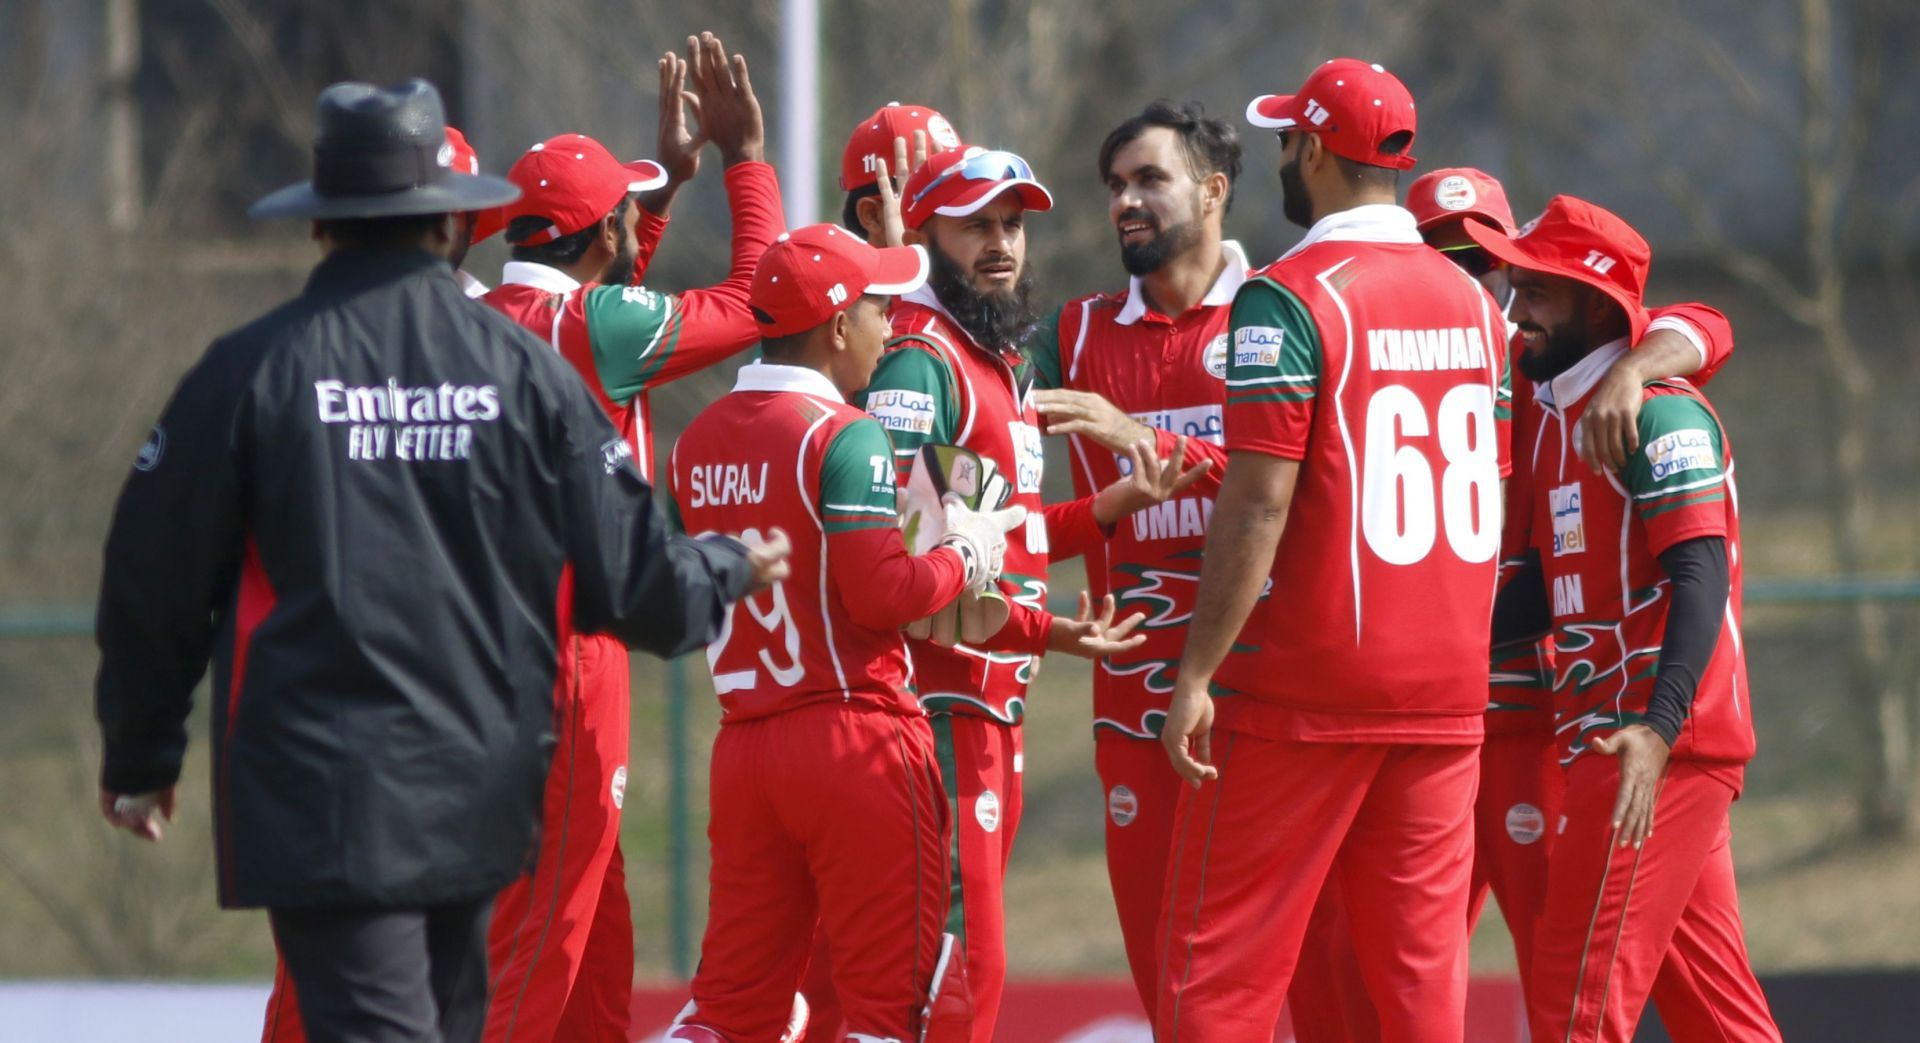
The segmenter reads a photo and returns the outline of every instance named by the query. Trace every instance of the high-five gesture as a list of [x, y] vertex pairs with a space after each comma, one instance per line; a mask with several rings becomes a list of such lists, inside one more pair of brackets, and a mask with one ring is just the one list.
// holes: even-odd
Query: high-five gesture
[[701, 150], [707, 139], [688, 125], [687, 106], [698, 108], [699, 99], [687, 90], [688, 61], [669, 51], [658, 62], [659, 84], [659, 126], [656, 155], [669, 176], [666, 185], [640, 196], [640, 204], [651, 213], [665, 217], [678, 188], [697, 175]]
[[701, 134], [716, 145], [726, 166], [764, 160], [765, 127], [760, 105], [751, 87], [746, 60], [738, 53], [729, 60], [722, 42], [711, 32], [688, 38], [687, 74], [693, 85], [693, 103]]

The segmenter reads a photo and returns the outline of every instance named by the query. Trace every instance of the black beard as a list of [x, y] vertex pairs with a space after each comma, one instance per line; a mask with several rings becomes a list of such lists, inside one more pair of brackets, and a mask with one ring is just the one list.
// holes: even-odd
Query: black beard
[[1283, 215], [1291, 222], [1302, 228], [1309, 228], [1313, 225], [1312, 202], [1300, 170], [1300, 161], [1296, 159], [1282, 166], [1279, 172], [1283, 193]]
[[[1582, 360], [1591, 351], [1590, 336], [1586, 324], [1569, 322], [1546, 330], [1545, 344], [1538, 354], [1529, 348], [1520, 353], [1516, 361], [1523, 376], [1537, 383], [1544, 383], [1562, 374]], [[1524, 333], [1539, 333], [1544, 327], [1529, 323], [1519, 326]]]
[[961, 327], [981, 346], [996, 350], [1019, 343], [1026, 331], [1040, 317], [1031, 300], [1034, 280], [1032, 263], [1025, 263], [1015, 284], [1008, 292], [982, 293], [974, 289], [965, 273], [944, 252], [936, 242], [930, 251], [931, 265], [928, 283], [936, 297]]
[[599, 283], [606, 285], [624, 286], [631, 282], [636, 261], [635, 251], [624, 246], [602, 271]]
[[[1144, 276], [1162, 268], [1174, 258], [1192, 247], [1200, 238], [1199, 224], [1197, 220], [1181, 223], [1165, 230], [1157, 230], [1153, 238], [1146, 242], [1134, 244], [1121, 242], [1121, 258], [1124, 269], [1132, 276]], [[1144, 212], [1131, 212], [1122, 216], [1121, 221], [1140, 220], [1153, 221], [1152, 217]]]

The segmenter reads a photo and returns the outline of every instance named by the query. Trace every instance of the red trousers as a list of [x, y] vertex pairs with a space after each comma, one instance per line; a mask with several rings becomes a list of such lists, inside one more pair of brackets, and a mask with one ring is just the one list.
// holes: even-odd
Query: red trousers
[[[1183, 785], [1160, 742], [1103, 730], [1096, 733], [1095, 762], [1104, 793], [1106, 857], [1110, 883], [1129, 967], [1149, 1023], [1154, 1022], [1159, 967], [1156, 943], [1174, 830], [1175, 812]], [[1351, 981], [1335, 978], [1336, 961], [1303, 960], [1288, 995], [1297, 1043], [1346, 1043], [1343, 1026], [1352, 1008], [1369, 1021], [1373, 1015], [1356, 968]], [[1327, 899], [1316, 905], [1302, 950], [1308, 954], [1338, 947], [1348, 964], [1352, 962], [1351, 941], [1343, 926], [1337, 927], [1338, 902]], [[1330, 880], [1328, 890], [1335, 891], [1338, 885]]]
[[1538, 921], [1545, 907], [1552, 832], [1560, 814], [1565, 774], [1557, 762], [1554, 736], [1548, 732], [1490, 735], [1482, 748], [1479, 796], [1475, 805], [1475, 849], [1469, 905], [1468, 931], [1470, 935], [1490, 893], [1497, 901], [1512, 938], [1523, 995], [1530, 985], [1533, 943]]
[[846, 1031], [877, 1039], [917, 1040], [941, 956], [948, 885], [946, 810], [927, 721], [833, 701], [721, 727], [711, 759], [710, 916], [692, 989], [693, 1003], [669, 1038], [759, 1043], [783, 1038], [818, 928], [826, 936]]
[[[556, 746], [545, 789], [540, 847], [531, 872], [506, 887], [496, 898], [488, 937], [490, 996], [485, 1038], [488, 1043], [626, 1043], [633, 976], [632, 923], [618, 839], [620, 809], [624, 799], [629, 736], [630, 676], [626, 648], [606, 637], [576, 637], [556, 688], [555, 719]], [[263, 1043], [305, 1043], [290, 980], [278, 967], [263, 1029]]]
[[1312, 912], [1329, 878], [1337, 878], [1359, 965], [1380, 1019], [1382, 1038], [1395, 1043], [1443, 1043], [1463, 1036], [1467, 972], [1466, 911], [1472, 856], [1472, 813], [1478, 770], [1477, 747], [1403, 744], [1314, 743], [1269, 739], [1216, 728], [1212, 744], [1219, 780], [1181, 793], [1163, 911], [1157, 1038], [1163, 1043], [1269, 1039], [1298, 962]]
[[952, 873], [945, 930], [956, 938], [963, 952], [971, 1004], [971, 1043], [992, 1043], [1006, 976], [1004, 880], [1022, 810], [1022, 729], [976, 715], [936, 714], [931, 719], [937, 757], [953, 824], [951, 839]]
[[1639, 849], [1618, 847], [1610, 821], [1618, 787], [1617, 760], [1589, 753], [1567, 769], [1563, 811], [1553, 849], [1546, 906], [1536, 933], [1530, 1002], [1532, 1035], [1536, 1040], [1628, 1043], [1650, 996], [1675, 1043], [1728, 1042], [1777, 1043], [1781, 1039], [1746, 955], [1731, 856], [1728, 811], [1736, 793], [1739, 768], [1672, 761], [1658, 796], [1653, 833]]

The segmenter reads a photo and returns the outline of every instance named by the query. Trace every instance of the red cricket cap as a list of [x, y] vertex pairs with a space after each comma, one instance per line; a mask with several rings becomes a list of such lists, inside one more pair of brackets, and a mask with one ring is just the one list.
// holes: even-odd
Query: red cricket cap
[[1409, 190], [1406, 205], [1422, 231], [1451, 220], [1475, 217], [1498, 228], [1510, 236], [1516, 233], [1516, 225], [1502, 185], [1495, 177], [1473, 168], [1443, 168], [1425, 174], [1415, 180]]
[[1297, 92], [1290, 95], [1262, 95], [1249, 103], [1245, 117], [1256, 126], [1279, 130], [1299, 130], [1319, 135], [1329, 151], [1356, 162], [1402, 170], [1413, 168], [1416, 159], [1407, 152], [1392, 154], [1380, 152], [1380, 145], [1397, 133], [1413, 134], [1417, 128], [1413, 98], [1403, 83], [1381, 65], [1348, 58], [1330, 60], [1316, 68]]
[[841, 190], [848, 191], [877, 183], [877, 161], [895, 162], [895, 139], [905, 139], [911, 152], [914, 132], [921, 131], [926, 134], [929, 155], [963, 147], [955, 129], [945, 117], [931, 107], [920, 105], [904, 105], [896, 101], [883, 106], [854, 128], [843, 151], [840, 179]]
[[923, 286], [931, 269], [928, 255], [922, 246], [877, 247], [834, 225], [815, 224], [780, 235], [759, 260], [750, 292], [750, 305], [763, 338], [776, 338], [804, 332], [826, 322], [865, 294], [896, 296]]
[[969, 146], [932, 155], [909, 177], [903, 189], [903, 221], [907, 228], [920, 228], [935, 214], [959, 217], [974, 213], [1000, 194], [1012, 189], [1026, 211], [1049, 211], [1054, 203], [1048, 190], [1036, 180], [1028, 163], [1015, 153]]
[[502, 208], [500, 223], [502, 227], [519, 217], [534, 216], [546, 219], [548, 226], [520, 242], [537, 244], [572, 235], [604, 217], [625, 195], [661, 187], [668, 178], [663, 166], [647, 159], [622, 164], [600, 143], [584, 134], [570, 133], [552, 137], [531, 147], [508, 171], [508, 179], [522, 190], [522, 197]]
[[1599, 289], [1620, 304], [1630, 318], [1632, 342], [1639, 342], [1650, 320], [1642, 302], [1651, 257], [1648, 243], [1620, 217], [1594, 204], [1562, 194], [1551, 200], [1545, 211], [1510, 238], [1501, 231], [1481, 222], [1469, 222], [1463, 227], [1470, 237], [1491, 253], [1515, 267], [1575, 280]]

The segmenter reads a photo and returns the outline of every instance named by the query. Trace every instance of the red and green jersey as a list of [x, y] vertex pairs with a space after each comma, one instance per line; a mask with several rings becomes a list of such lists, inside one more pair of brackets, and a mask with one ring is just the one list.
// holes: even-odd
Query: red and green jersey
[[[1487, 721], [1488, 735], [1551, 731], [1553, 711], [1554, 643], [1550, 633], [1534, 641], [1518, 642], [1493, 649]], [[1534, 400], [1532, 383], [1520, 380], [1513, 388], [1513, 467], [1507, 486], [1505, 535], [1502, 557], [1502, 583], [1536, 553], [1532, 548], [1531, 531], [1533, 492], [1531, 449], [1541, 429], [1541, 413]], [[1697, 302], [1652, 309], [1649, 330], [1671, 329], [1686, 337], [1701, 353], [1701, 366], [1690, 381], [1703, 387], [1734, 351], [1732, 329], [1722, 312]], [[1510, 341], [1510, 352], [1523, 350], [1518, 339]]]
[[1038, 654], [1044, 652], [1051, 618], [1045, 609], [1050, 554], [1065, 556], [1098, 540], [1089, 499], [1047, 508], [1041, 501], [1044, 455], [1037, 415], [1031, 401], [1031, 371], [1012, 347], [992, 350], [979, 345], [951, 318], [928, 287], [897, 299], [889, 315], [894, 337], [861, 401], [865, 409], [887, 429], [903, 482], [921, 445], [959, 445], [993, 461], [1012, 487], [1009, 503], [1029, 510], [1026, 526], [1009, 534], [1001, 586], [1013, 609], [992, 650], [960, 645], [948, 648], [927, 640], [912, 642], [922, 701], [929, 711], [983, 715], [1005, 723], [1018, 723]]
[[819, 702], [838, 701], [914, 715], [923, 712], [912, 690], [914, 670], [900, 626], [929, 614], [959, 593], [964, 580], [962, 561], [952, 550], [937, 550], [919, 559], [908, 556], [898, 525], [891, 444], [878, 423], [843, 401], [831, 382], [817, 371], [785, 365], [755, 364], [743, 368], [733, 391], [702, 412], [677, 441], [669, 461], [669, 485], [681, 521], [689, 533], [725, 532], [759, 536], [783, 528], [793, 544], [790, 577], [731, 606], [719, 637], [706, 651], [727, 725]]
[[[640, 472], [651, 480], [653, 469], [649, 389], [705, 369], [743, 350], [759, 338], [747, 297], [759, 258], [784, 229], [784, 217], [772, 168], [763, 163], [738, 163], [724, 174], [733, 220], [732, 263], [728, 278], [712, 287], [669, 294], [638, 285], [581, 284], [550, 266], [515, 261], [505, 265], [502, 284], [482, 298], [547, 342], [573, 365], [633, 448]], [[637, 269], [650, 257], [664, 223], [643, 214]]]
[[1249, 279], [1232, 306], [1225, 420], [1227, 449], [1301, 461], [1298, 479], [1265, 590], [1216, 676], [1227, 727], [1305, 740], [1478, 743], [1482, 734], [1488, 687], [1489, 622], [1501, 536], [1501, 481], [1508, 468], [1507, 346], [1504, 318], [1486, 290], [1421, 241], [1410, 214], [1395, 205], [1358, 207], [1323, 219], [1289, 255]]
[[1640, 448], [1618, 474], [1595, 475], [1578, 457], [1574, 433], [1598, 380], [1627, 348], [1620, 342], [1597, 350], [1550, 383], [1537, 386], [1542, 426], [1529, 450], [1533, 476], [1531, 538], [1542, 559], [1555, 625], [1555, 727], [1563, 763], [1585, 754], [1592, 739], [1641, 720], [1653, 691], [1670, 602], [1670, 583], [1657, 558], [1670, 547], [1697, 537], [1725, 538], [1731, 585], [1720, 641], [1697, 687], [1689, 718], [1671, 752], [1674, 758], [1741, 765], [1755, 750], [1740, 629], [1742, 577], [1733, 458], [1719, 419], [1698, 391], [1682, 380], [1649, 385], [1639, 418]]
[[[1215, 469], [1181, 496], [1137, 513], [1116, 525], [1114, 534], [1088, 551], [1088, 585], [1095, 600], [1114, 594], [1119, 617], [1144, 612], [1144, 644], [1124, 655], [1097, 661], [1094, 671], [1094, 728], [1148, 739], [1160, 733], [1192, 613], [1207, 525], [1226, 462], [1223, 434], [1229, 307], [1247, 275], [1248, 264], [1237, 243], [1223, 244], [1224, 269], [1198, 305], [1172, 318], [1149, 307], [1137, 276], [1124, 293], [1088, 296], [1068, 303], [1042, 323], [1028, 344], [1038, 386], [1093, 392], [1156, 431], [1159, 456], [1170, 457], [1177, 436], [1187, 436], [1187, 461], [1212, 460]], [[1075, 493], [1085, 497], [1122, 478], [1131, 466], [1127, 459], [1078, 434], [1069, 437]]]

